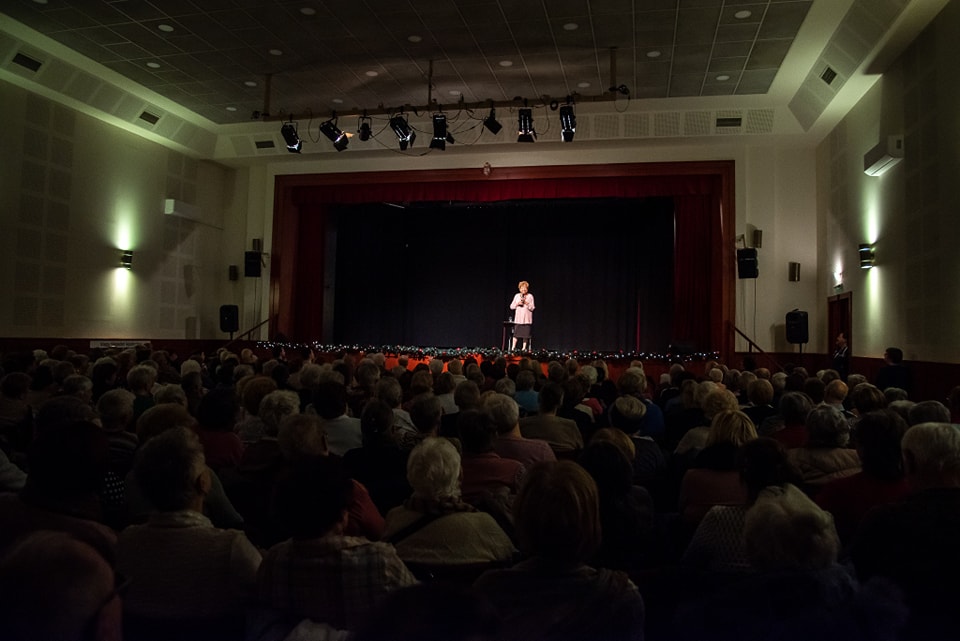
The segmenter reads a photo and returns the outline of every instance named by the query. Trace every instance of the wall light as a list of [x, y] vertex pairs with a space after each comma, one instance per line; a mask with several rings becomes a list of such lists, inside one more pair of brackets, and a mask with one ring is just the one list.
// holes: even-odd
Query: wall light
[[519, 109], [518, 118], [518, 142], [527, 142], [531, 143], [535, 141], [536, 135], [533, 124], [532, 109]]
[[391, 128], [397, 136], [400, 150], [405, 150], [412, 145], [416, 137], [416, 133], [409, 125], [405, 117], [401, 114], [392, 117], [389, 122]]
[[573, 105], [568, 104], [560, 107], [561, 136], [564, 143], [573, 141], [576, 129], [576, 117], [574, 111]]
[[320, 124], [320, 132], [324, 134], [327, 138], [333, 142], [333, 146], [338, 152], [343, 150], [348, 146], [349, 142], [347, 134], [342, 131], [337, 125], [335, 119], [331, 119]]
[[292, 153], [300, 153], [302, 148], [302, 141], [298, 134], [297, 128], [297, 124], [292, 121], [283, 124], [280, 132], [286, 143], [288, 151]]
[[133, 252], [130, 250], [125, 250], [121, 255], [120, 262], [120, 266], [128, 270], [132, 269]]
[[859, 262], [861, 269], [871, 269], [875, 264], [875, 252], [873, 246], [870, 244], [864, 243], [859, 245]]

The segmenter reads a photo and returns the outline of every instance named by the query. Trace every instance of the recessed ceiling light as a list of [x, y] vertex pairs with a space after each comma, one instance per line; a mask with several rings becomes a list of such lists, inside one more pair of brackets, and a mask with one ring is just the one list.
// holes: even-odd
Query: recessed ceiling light
[[161, 67], [160, 63], [152, 61], [146, 63], [146, 66], [153, 69], [157, 69]]
[[168, 24], [159, 24], [157, 28], [161, 31], [164, 32], [169, 33], [174, 31], [174, 27]]
[[312, 7], [303, 7], [299, 9], [300, 13], [304, 15], [311, 16], [316, 14], [316, 10]]
[[577, 86], [579, 87], [577, 88], [587, 88], [591, 86], [590, 82], [583, 81], [585, 82], [579, 82]]
[[735, 13], [734, 16], [737, 19], [745, 19], [751, 16], [752, 12], [749, 10], [740, 10]]
[[410, 42], [414, 43], [418, 43], [422, 41], [422, 37], [418, 35], [411, 35], [407, 38]]
[[646, 53], [647, 58], [657, 58], [661, 56], [661, 51], [657, 50], [651, 50]]
[[563, 29], [569, 31], [573, 31], [578, 29], [579, 25], [576, 23], [571, 22], [563, 25]]
[[283, 55], [283, 51], [279, 49], [274, 48], [269, 50], [269, 53], [274, 56], [281, 56]]
[[237, 107], [233, 106], [230, 106], [226, 107], [226, 110], [231, 112], [235, 112], [237, 111]]
[[256, 87], [257, 85], [257, 81], [248, 80], [243, 82], [243, 84], [248, 87]]
[[503, 67], [511, 67], [513, 64], [513, 62], [509, 60], [500, 60], [498, 64]]
[[343, 99], [338, 98], [334, 98], [332, 101], [333, 103], [338, 104], [343, 104]]
[[726, 74], [722, 74], [715, 77], [716, 80], [721, 82], [726, 81], [730, 79], [730, 76]]
[[377, 71], [373, 70], [369, 70], [365, 72], [365, 75], [369, 77], [376, 77], [380, 74]]

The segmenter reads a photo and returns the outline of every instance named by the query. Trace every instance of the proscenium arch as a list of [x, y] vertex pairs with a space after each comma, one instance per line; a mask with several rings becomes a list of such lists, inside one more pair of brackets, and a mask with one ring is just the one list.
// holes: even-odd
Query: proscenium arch
[[325, 322], [330, 323], [323, 306], [330, 285], [324, 273], [326, 245], [323, 220], [324, 207], [334, 204], [386, 202], [462, 201], [488, 202], [529, 198], [620, 197], [672, 196], [679, 205], [674, 260], [689, 267], [675, 269], [674, 323], [681, 338], [686, 331], [701, 351], [717, 351], [723, 357], [733, 353], [732, 327], [735, 316], [734, 161], [724, 161], [498, 168], [488, 176], [476, 169], [289, 175], [276, 176], [270, 280], [270, 335], [302, 340], [322, 340]]

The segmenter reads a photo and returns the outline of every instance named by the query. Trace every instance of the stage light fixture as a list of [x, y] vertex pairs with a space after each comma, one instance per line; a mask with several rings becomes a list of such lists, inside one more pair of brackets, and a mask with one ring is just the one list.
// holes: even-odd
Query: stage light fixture
[[132, 266], [133, 252], [130, 250], [125, 250], [121, 255], [120, 262], [120, 266], [128, 270], [132, 270]]
[[563, 142], [569, 142], [573, 141], [576, 129], [576, 118], [573, 106], [569, 104], [560, 107], [561, 134]]
[[517, 142], [527, 142], [531, 143], [535, 141], [536, 135], [533, 124], [532, 109], [519, 109], [518, 122], [518, 137]]
[[497, 122], [495, 108], [491, 107], [489, 115], [483, 120], [483, 126], [494, 135], [498, 134], [502, 127], [501, 123]]
[[360, 141], [368, 141], [372, 135], [371, 119], [365, 115], [359, 118], [358, 131]]
[[298, 134], [297, 128], [297, 124], [292, 121], [283, 124], [281, 128], [281, 134], [285, 141], [289, 152], [294, 153], [300, 153], [302, 146], [302, 141]]
[[409, 125], [406, 119], [403, 115], [396, 115], [391, 118], [389, 123], [391, 128], [397, 136], [400, 150], [406, 150], [408, 146], [412, 146], [417, 134]]
[[436, 149], [445, 150], [446, 143], [455, 144], [454, 138], [447, 128], [447, 119], [445, 114], [439, 113], [433, 115], [433, 136], [429, 145], [431, 149]]
[[333, 146], [338, 152], [343, 150], [348, 146], [349, 142], [347, 134], [340, 130], [334, 119], [331, 119], [320, 124], [320, 132], [324, 134], [327, 138], [333, 142]]

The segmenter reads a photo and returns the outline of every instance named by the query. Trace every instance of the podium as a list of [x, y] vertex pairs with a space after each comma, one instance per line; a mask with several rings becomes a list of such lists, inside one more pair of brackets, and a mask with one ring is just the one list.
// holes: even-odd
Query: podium
[[513, 335], [516, 323], [513, 320], [510, 319], [503, 321], [501, 351], [507, 351], [509, 344], [509, 339], [511, 339]]

